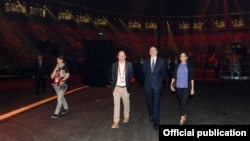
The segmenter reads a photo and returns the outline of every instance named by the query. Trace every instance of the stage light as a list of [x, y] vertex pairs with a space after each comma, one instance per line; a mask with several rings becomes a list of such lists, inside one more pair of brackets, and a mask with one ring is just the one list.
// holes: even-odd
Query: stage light
[[76, 15], [76, 22], [81, 23], [90, 23], [90, 20], [88, 16], [84, 15], [79, 14], [81, 15]]
[[133, 29], [141, 29], [141, 22], [139, 21], [133, 20], [135, 21], [130, 20], [128, 24], [128, 28]]
[[67, 12], [68, 11], [64, 12], [60, 11], [59, 13], [58, 11], [58, 19], [61, 20], [67, 20], [65, 21], [71, 20], [72, 16], [71, 13]]
[[157, 23], [152, 21], [150, 22], [146, 22], [145, 25], [145, 29], [157, 29]]
[[193, 29], [196, 30], [202, 30], [204, 25], [204, 23], [200, 21], [196, 22], [194, 22], [193, 25]]
[[222, 29], [226, 27], [226, 25], [225, 21], [221, 20], [220, 21], [216, 20], [214, 23], [215, 27], [219, 29]]
[[96, 19], [95, 17], [94, 24], [94, 25], [98, 26], [96, 25], [105, 26], [107, 25], [107, 24], [106, 20], [102, 18], [97, 17]]
[[186, 22], [182, 21], [184, 22], [179, 22], [178, 26], [179, 28], [179, 30], [186, 30], [190, 29], [190, 24], [187, 22]]
[[236, 20], [238, 19], [234, 19], [233, 21], [232, 19], [232, 27], [237, 28], [245, 27], [243, 26], [245, 25], [243, 20], [242, 19]]

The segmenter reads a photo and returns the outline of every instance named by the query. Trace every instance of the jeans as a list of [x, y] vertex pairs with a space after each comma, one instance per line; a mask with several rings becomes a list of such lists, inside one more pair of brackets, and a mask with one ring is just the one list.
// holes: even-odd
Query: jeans
[[55, 84], [52, 84], [53, 87], [57, 95], [57, 104], [54, 114], [57, 114], [58, 115], [62, 107], [62, 105], [64, 109], [68, 109], [68, 105], [64, 95], [65, 95], [65, 93], [68, 87], [68, 85], [66, 84], [59, 86]]

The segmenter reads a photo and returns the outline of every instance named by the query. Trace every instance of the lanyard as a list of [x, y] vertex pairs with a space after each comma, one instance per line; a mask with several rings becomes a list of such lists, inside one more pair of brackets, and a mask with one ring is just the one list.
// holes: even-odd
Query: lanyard
[[60, 80], [61, 78], [60, 77], [61, 69], [60, 67], [57, 71], [56, 69], [56, 75], [55, 76], [54, 83], [59, 85], [60, 84]]
[[124, 69], [122, 75], [121, 72], [120, 67], [120, 63], [118, 63], [118, 74], [120, 78], [120, 82], [124, 82], [125, 80], [125, 76], [126, 64], [124, 62]]

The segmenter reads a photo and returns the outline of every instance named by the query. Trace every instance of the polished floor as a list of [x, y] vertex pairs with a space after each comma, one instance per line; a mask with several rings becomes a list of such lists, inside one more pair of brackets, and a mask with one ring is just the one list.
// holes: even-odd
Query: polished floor
[[[0, 122], [0, 140], [3, 141], [90, 141], [159, 141], [159, 132], [154, 130], [152, 125], [149, 121], [143, 88], [138, 86], [136, 82], [132, 84], [132, 92], [130, 97], [131, 103], [130, 123], [120, 123], [119, 129], [111, 129], [113, 110], [113, 103], [111, 87], [84, 87], [82, 81], [82, 74], [72, 75], [69, 91], [66, 97], [70, 110], [67, 114], [56, 119], [50, 119], [53, 113], [56, 105], [55, 95], [50, 87], [50, 80], [47, 80], [47, 88], [46, 93], [38, 95], [34, 95], [34, 87], [33, 80], [29, 78], [8, 79], [0, 81], [0, 87], [1, 91], [0, 98], [0, 117], [18, 109], [22, 111], [8, 117], [2, 118]], [[196, 92], [195, 96], [191, 97], [189, 101], [188, 113], [186, 125], [250, 125], [250, 80], [218, 80], [211, 78], [204, 80], [197, 78], [195, 82], [195, 88]], [[161, 124], [168, 125], [178, 125], [179, 115], [179, 109], [176, 97], [170, 93], [166, 83], [161, 101]], [[35, 103], [39, 103], [34, 106], [27, 108], [27, 105], [31, 105]], [[41, 103], [45, 98], [47, 101]], [[123, 119], [121, 110], [121, 121]], [[23, 109], [25, 106], [27, 109]]]

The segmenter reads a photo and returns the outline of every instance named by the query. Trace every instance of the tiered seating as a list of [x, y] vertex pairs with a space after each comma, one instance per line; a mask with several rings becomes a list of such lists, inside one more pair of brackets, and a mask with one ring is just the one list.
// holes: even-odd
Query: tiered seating
[[[83, 40], [87, 40], [98, 39], [98, 33], [103, 31], [104, 35], [104, 39], [106, 39], [114, 41], [117, 47], [129, 51], [129, 56], [133, 58], [137, 58], [141, 56], [148, 56], [148, 50], [151, 45], [157, 46], [157, 40], [156, 33], [139, 30], [134, 30], [126, 31], [117, 28], [116, 32], [106, 27], [100, 27], [90, 26], [86, 25], [82, 26], [60, 23], [53, 23], [53, 21], [49, 22], [49, 24], [39, 23], [39, 21], [17, 21], [14, 18], [8, 21], [0, 21], [0, 33], [1, 37], [0, 42], [2, 51], [7, 53], [0, 53], [0, 61], [10, 61], [29, 62], [33, 57], [34, 52], [30, 51], [30, 47], [36, 46], [35, 41], [42, 41], [52, 40], [59, 44], [59, 52], [65, 52], [69, 51], [81, 52], [84, 48]], [[183, 50], [191, 52], [197, 56], [197, 54], [204, 55], [208, 51], [210, 46], [217, 46], [221, 51], [230, 49], [230, 42], [235, 41], [241, 40], [247, 44], [249, 44], [249, 40], [248, 40], [250, 36], [249, 31], [245, 31], [232, 34], [228, 32], [223, 32], [219, 35], [211, 33], [206, 33], [198, 34], [194, 33], [190, 34], [181, 34], [173, 35], [172, 37], [166, 34], [161, 37], [161, 49], [166, 52], [167, 51], [174, 51]]]
[[74, 31], [69, 27], [66, 27], [62, 26], [64, 27], [59, 26], [61, 27], [56, 26], [52, 26], [53, 30], [57, 32], [57, 34], [61, 36], [69, 45], [71, 47], [75, 50], [78, 50], [83, 49], [83, 45], [82, 42], [77, 39], [74, 35]]
[[51, 40], [51, 37], [48, 35], [50, 35], [48, 29], [47, 31], [47, 27], [45, 25], [38, 23], [29, 22], [28, 24], [27, 22], [27, 25], [29, 29], [29, 31], [34, 38], [38, 40], [43, 41]]
[[28, 63], [32, 61], [33, 57], [32, 51], [27, 47], [26, 46], [23, 40], [20, 39], [15, 32], [19, 32], [14, 29], [16, 27], [15, 22], [11, 23], [7, 23], [6, 21], [1, 21], [1, 28], [0, 26], [1, 32], [4, 36], [4, 37], [2, 40], [2, 45], [6, 52], [4, 53], [8, 54], [9, 60], [9, 61], [13, 62]]

